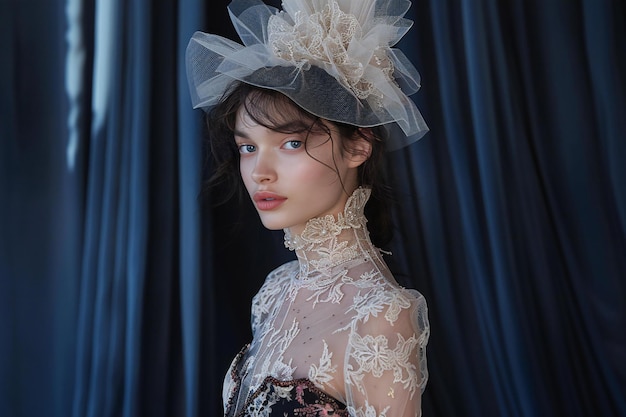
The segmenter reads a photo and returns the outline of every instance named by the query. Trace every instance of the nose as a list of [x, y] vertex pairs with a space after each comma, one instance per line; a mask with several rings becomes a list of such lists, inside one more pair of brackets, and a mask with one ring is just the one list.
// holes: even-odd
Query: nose
[[256, 183], [261, 184], [266, 183], [270, 183], [275, 181], [277, 177], [274, 163], [273, 159], [270, 155], [265, 152], [258, 151], [256, 160], [254, 168], [252, 172], [252, 178]]

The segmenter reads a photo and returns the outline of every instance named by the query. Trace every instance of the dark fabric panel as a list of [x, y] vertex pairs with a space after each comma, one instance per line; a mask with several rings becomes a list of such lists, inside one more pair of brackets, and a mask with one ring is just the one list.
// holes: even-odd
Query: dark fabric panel
[[[76, 338], [75, 329], [79, 267], [76, 252], [80, 250], [82, 225], [83, 162], [79, 155], [71, 170], [65, 150], [67, 146], [67, 104], [65, 94], [63, 1], [40, 2], [35, 9], [30, 2], [4, 1], [0, 2], [0, 204], [0, 373], [0, 415], [68, 415], [71, 402], [72, 372]], [[42, 32], [50, 41], [42, 48]]]

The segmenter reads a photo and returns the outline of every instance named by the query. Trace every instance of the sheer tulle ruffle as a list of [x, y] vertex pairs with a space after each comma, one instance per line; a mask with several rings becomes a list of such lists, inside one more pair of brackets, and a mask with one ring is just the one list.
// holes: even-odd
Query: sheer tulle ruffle
[[228, 88], [236, 80], [282, 92], [307, 111], [325, 119], [365, 127], [385, 125], [390, 133], [389, 150], [397, 149], [422, 137], [428, 129], [419, 111], [411, 99], [406, 97], [420, 89], [420, 78], [418, 72], [401, 51], [392, 48], [409, 29], [413, 22], [403, 18], [411, 2], [403, 0], [284, 0], [283, 12], [266, 5], [259, 0], [234, 0], [229, 7], [230, 16], [243, 45], [216, 35], [195, 32], [187, 48], [187, 73], [194, 108], [208, 108], [216, 104]]

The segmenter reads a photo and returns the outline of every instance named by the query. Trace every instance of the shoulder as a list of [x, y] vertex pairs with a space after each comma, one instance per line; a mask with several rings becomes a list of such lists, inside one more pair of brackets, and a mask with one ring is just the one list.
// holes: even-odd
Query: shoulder
[[278, 267], [269, 273], [255, 298], [263, 297], [264, 294], [269, 293], [273, 293], [283, 287], [285, 283], [289, 282], [297, 272], [298, 268], [298, 262], [294, 260], [286, 263]]
[[426, 301], [422, 294], [415, 290], [401, 287], [396, 287], [388, 292], [384, 303], [388, 306], [385, 312], [385, 318], [392, 326], [396, 321], [405, 322], [410, 322], [412, 328], [416, 333], [420, 334], [428, 331], [429, 326], [428, 321], [428, 311]]
[[360, 306], [355, 307], [361, 310], [356, 316], [352, 328], [354, 337], [367, 337], [375, 339], [381, 338], [398, 344], [407, 343], [422, 347], [426, 345], [429, 337], [430, 329], [426, 301], [418, 291], [402, 287], [393, 282], [389, 282], [388, 285], [384, 285]]
[[280, 285], [292, 279], [293, 275], [297, 273], [298, 269], [298, 260], [294, 260], [285, 263], [280, 266], [276, 268], [268, 274], [262, 287], [262, 288], [267, 286]]
[[354, 299], [354, 304], [352, 309], [355, 313], [354, 318], [356, 327], [363, 329], [372, 327], [383, 331], [387, 329], [392, 330], [395, 328], [408, 326], [419, 332], [428, 327], [427, 310], [426, 300], [418, 291], [400, 286], [392, 279], [379, 276], [372, 277], [370, 288], [362, 288]]
[[285, 272], [290, 273], [298, 270], [298, 261], [296, 260], [292, 260], [283, 264], [276, 268], [268, 274], [268, 278], [275, 275], [281, 275], [285, 273]]
[[298, 261], [292, 261], [284, 264], [269, 273], [260, 289], [254, 297], [252, 301], [252, 324], [254, 330], [272, 311], [278, 300], [282, 299], [281, 294], [287, 287], [287, 284], [297, 272], [298, 268]]
[[[399, 352], [414, 352], [410, 355], [415, 359], [423, 357], [430, 333], [426, 300], [418, 291], [401, 287], [394, 282], [388, 282], [359, 303], [355, 303], [355, 314], [352, 325], [351, 340], [356, 351], [368, 344], [381, 344]], [[422, 358], [417, 360], [422, 363]]]

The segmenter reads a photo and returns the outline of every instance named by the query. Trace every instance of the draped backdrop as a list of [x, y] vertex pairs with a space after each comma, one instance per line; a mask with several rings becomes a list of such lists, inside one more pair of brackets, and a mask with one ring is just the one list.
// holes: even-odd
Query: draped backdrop
[[[0, 416], [127, 416], [218, 416], [221, 409], [221, 381], [231, 359], [249, 338], [249, 304], [268, 271], [293, 256], [282, 247], [282, 233], [264, 231], [248, 201], [216, 207], [212, 204], [223, 190], [205, 190], [202, 185], [209, 172], [202, 113], [191, 110], [184, 70], [184, 49], [193, 31], [202, 30], [234, 37], [223, 1], [193, 0], [0, 0]], [[428, 301], [432, 330], [428, 353], [430, 378], [423, 400], [423, 416], [626, 416], [626, 6], [620, 0], [416, 0], [408, 15], [416, 24], [400, 45], [421, 72], [423, 88], [415, 97], [432, 131], [407, 149], [388, 154], [397, 203], [393, 206], [396, 226], [390, 262], [399, 281], [420, 290]]]

